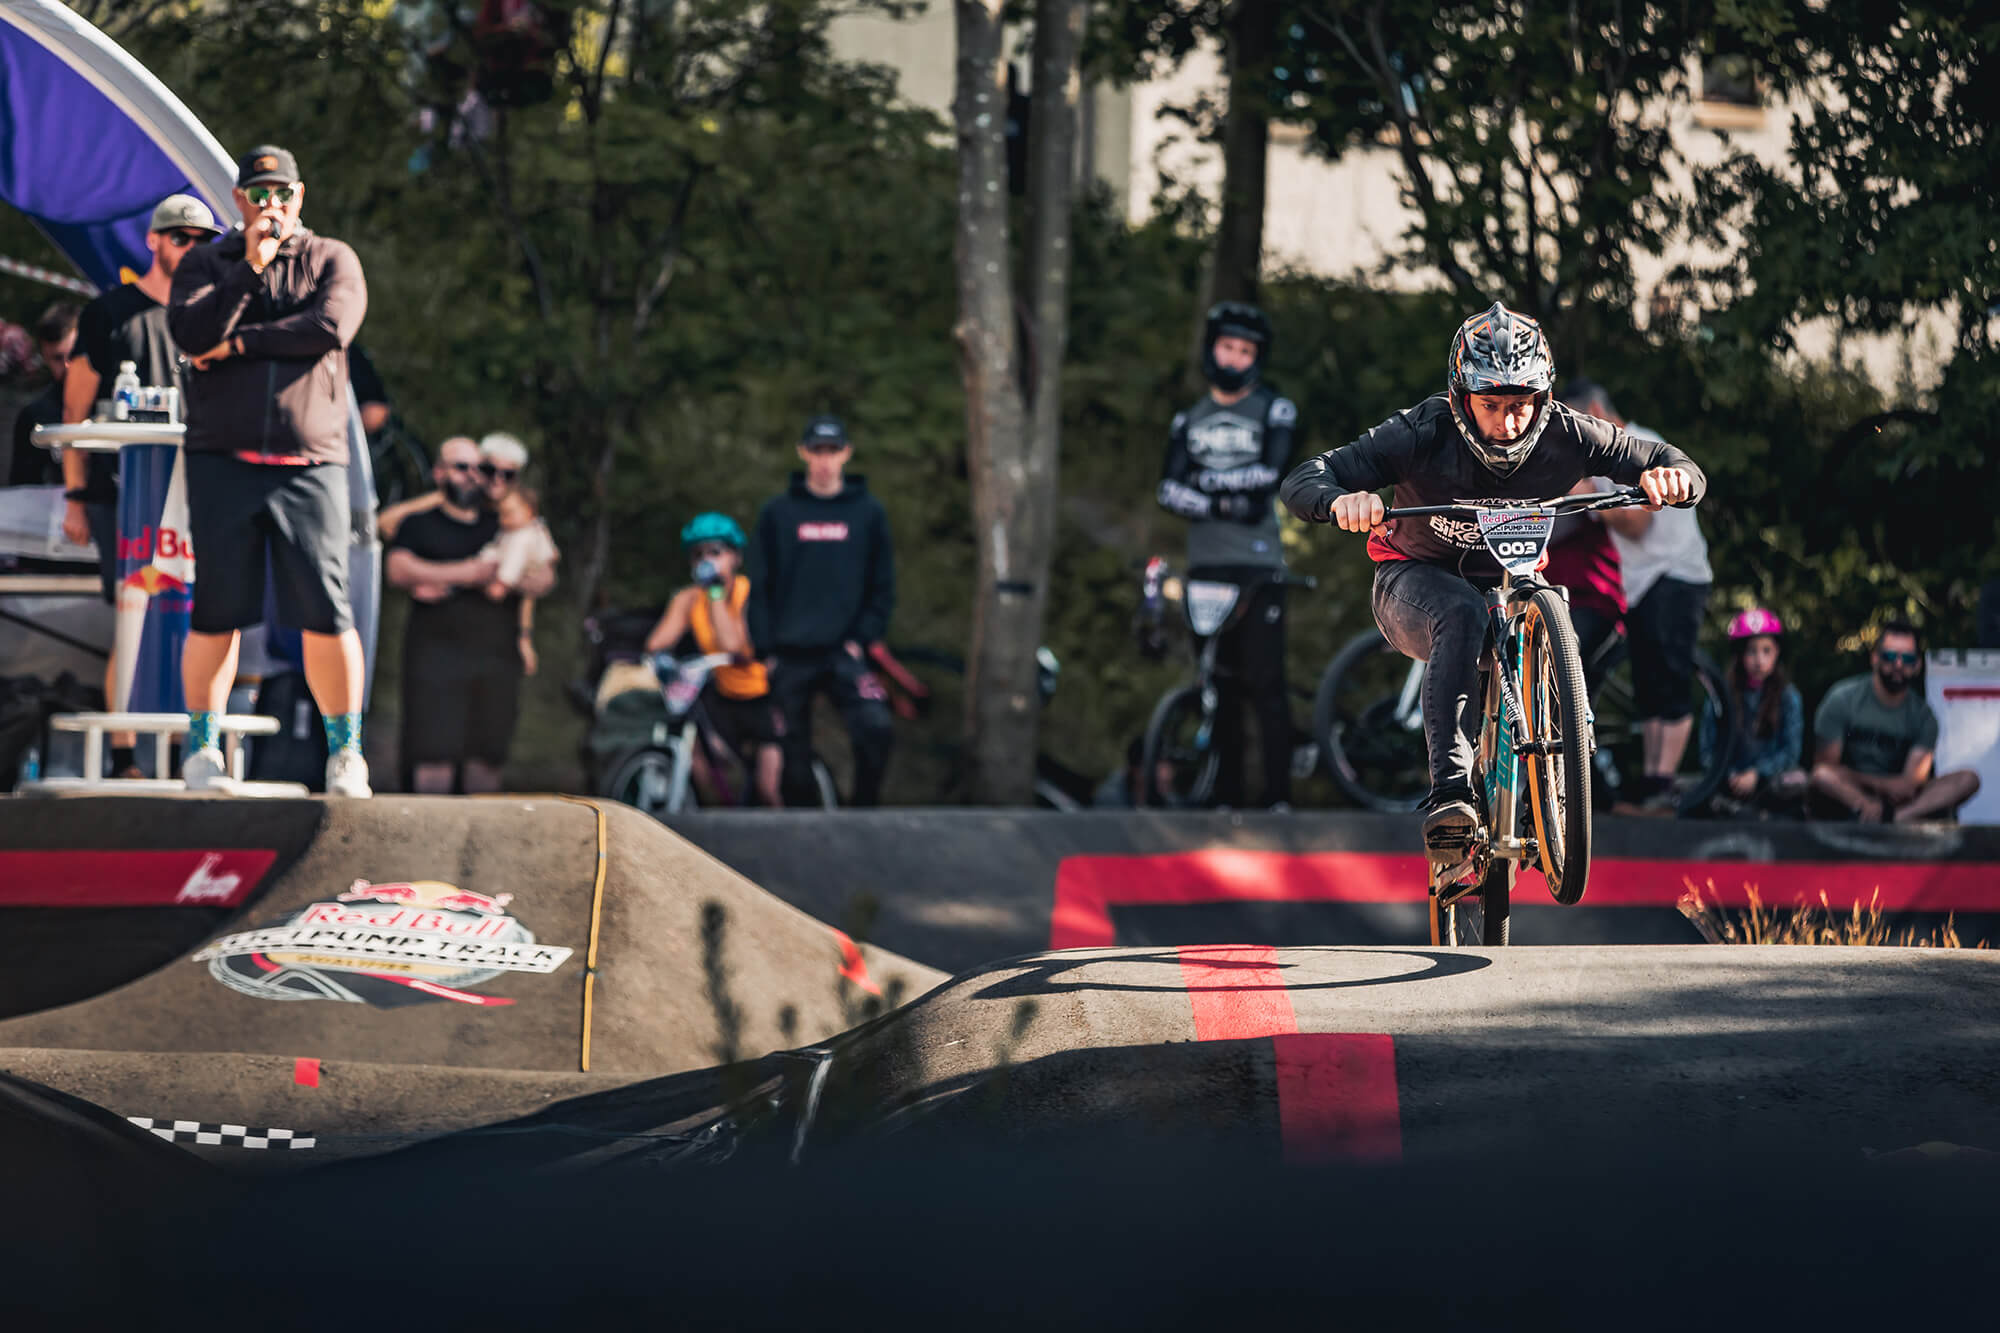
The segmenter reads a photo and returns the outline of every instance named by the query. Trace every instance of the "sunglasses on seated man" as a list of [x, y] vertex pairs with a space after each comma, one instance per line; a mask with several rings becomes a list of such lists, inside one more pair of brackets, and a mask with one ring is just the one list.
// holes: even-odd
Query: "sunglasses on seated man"
[[1878, 657], [1884, 664], [1895, 665], [1916, 666], [1920, 660], [1920, 655], [1915, 652], [1902, 652], [1886, 650], [1878, 650]]

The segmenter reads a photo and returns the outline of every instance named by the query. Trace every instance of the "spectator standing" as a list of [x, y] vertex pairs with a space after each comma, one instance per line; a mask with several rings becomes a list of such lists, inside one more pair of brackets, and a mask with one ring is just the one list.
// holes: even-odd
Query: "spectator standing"
[[[1693, 508], [1666, 507], [1656, 512], [1641, 508], [1609, 509], [1602, 516], [1617, 551], [1627, 609], [1625, 616], [1636, 710], [1641, 720], [1643, 767], [1634, 804], [1645, 813], [1670, 813], [1676, 805], [1673, 780], [1680, 767], [1693, 726], [1694, 651], [1713, 581], [1706, 543]], [[1664, 442], [1656, 432], [1624, 419], [1602, 385], [1576, 379], [1560, 395], [1567, 405], [1619, 427], [1637, 441]]]
[[893, 737], [886, 687], [867, 665], [866, 650], [885, 636], [894, 603], [893, 551], [885, 512], [860, 475], [844, 474], [853, 449], [841, 419], [824, 414], [809, 421], [797, 450], [806, 469], [792, 474], [787, 491], [767, 502], [759, 514], [749, 561], [748, 631], [770, 668], [770, 687], [783, 722], [784, 790], [788, 804], [818, 804], [811, 772], [811, 711], [815, 695], [825, 691], [841, 711], [851, 738], [855, 770], [852, 805], [878, 805]]
[[267, 560], [277, 579], [274, 604], [281, 623], [301, 629], [304, 675], [322, 716], [328, 745], [326, 789], [332, 796], [371, 796], [361, 742], [365, 666], [348, 596], [350, 518], [345, 352], [366, 315], [367, 293], [360, 262], [346, 243], [316, 235], [299, 222], [305, 187], [291, 152], [266, 144], [240, 160], [233, 198], [243, 229], [214, 244], [191, 248], [174, 276], [167, 318], [173, 340], [189, 356], [184, 463], [197, 575], [182, 671], [191, 720], [182, 772], [190, 791], [225, 782], [216, 721], [235, 680], [240, 631], [263, 620]]
[[[187, 360], [170, 331], [168, 305], [176, 279], [190, 256], [223, 231], [204, 202], [192, 196], [177, 194], [160, 201], [150, 218], [147, 244], [153, 259], [145, 275], [91, 300], [79, 314], [76, 353], [64, 382], [64, 422], [77, 423], [89, 420], [100, 396], [107, 397], [123, 362], [133, 363], [141, 387], [177, 387], [187, 396]], [[72, 543], [96, 542], [105, 601], [115, 603], [118, 560], [117, 540], [118, 454], [65, 449], [63, 465], [67, 501], [63, 532]], [[133, 733], [113, 733], [111, 772], [118, 777], [141, 776], [133, 760]], [[107, 659], [104, 689], [107, 702], [115, 697], [116, 659]]]
[[1844, 679], [1829, 690], [1815, 714], [1814, 729], [1816, 752], [1810, 783], [1823, 808], [1866, 822], [1907, 822], [1949, 815], [1979, 791], [1979, 776], [1970, 769], [1933, 775], [1938, 722], [1921, 689], [1922, 649], [1917, 629], [1907, 621], [1891, 620], [1881, 628], [1872, 657], [1872, 672]]
[[1239, 302], [1220, 302], [1207, 311], [1202, 369], [1210, 387], [1198, 402], [1173, 418], [1156, 498], [1162, 507], [1188, 521], [1188, 577], [1237, 584], [1245, 607], [1216, 645], [1224, 693], [1218, 716], [1216, 799], [1223, 805], [1240, 805], [1244, 798], [1242, 713], [1246, 703], [1257, 718], [1262, 766], [1260, 805], [1289, 810], [1293, 732], [1285, 676], [1285, 585], [1276, 579], [1285, 569], [1274, 498], [1294, 447], [1299, 412], [1293, 402], [1259, 379], [1270, 353], [1273, 330], [1260, 308]]
[[64, 469], [55, 454], [33, 444], [30, 436], [36, 427], [62, 423], [64, 406], [63, 395], [67, 371], [74, 354], [80, 305], [70, 302], [59, 302], [46, 308], [33, 327], [32, 334], [41, 364], [52, 379], [42, 392], [21, 407], [14, 422], [13, 447], [6, 483], [10, 486], [53, 485], [64, 484]]
[[[1764, 809], [1793, 811], [1805, 796], [1808, 778], [1801, 766], [1804, 726], [1802, 701], [1781, 660], [1782, 620], [1766, 608], [1753, 608], [1736, 615], [1727, 631], [1736, 651], [1725, 681], [1737, 725], [1727, 762], [1725, 786], [1714, 802], [1723, 813], [1733, 813], [1753, 804]], [[1698, 747], [1704, 769], [1713, 761], [1720, 720], [1714, 701], [1705, 701], [1699, 722]]]
[[442, 443], [433, 472], [439, 503], [402, 520], [385, 559], [388, 581], [414, 598], [404, 637], [402, 721], [404, 762], [411, 767], [416, 791], [443, 795], [458, 787], [468, 793], [500, 790], [502, 770], [518, 716], [520, 681], [526, 664], [519, 644], [519, 602], [523, 593], [544, 594], [554, 581], [546, 566], [526, 570], [518, 587], [495, 599], [486, 594], [500, 567], [497, 555], [487, 550], [501, 532], [480, 477], [478, 447], [468, 437], [455, 437]]

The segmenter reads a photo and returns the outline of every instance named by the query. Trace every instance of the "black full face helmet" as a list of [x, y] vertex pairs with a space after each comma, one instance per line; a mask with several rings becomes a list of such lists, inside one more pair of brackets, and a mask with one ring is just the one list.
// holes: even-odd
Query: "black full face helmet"
[[[1224, 301], [1215, 304], [1207, 311], [1203, 339], [1203, 374], [1210, 384], [1228, 394], [1255, 384], [1270, 354], [1272, 331], [1268, 319], [1258, 307], [1244, 302]], [[1216, 342], [1223, 337], [1237, 337], [1253, 342], [1259, 348], [1257, 358], [1247, 370], [1224, 369], [1217, 364], [1214, 354]]]
[[[1470, 449], [1492, 471], [1505, 477], [1530, 456], [1550, 417], [1555, 368], [1549, 342], [1536, 320], [1497, 303], [1465, 321], [1454, 336], [1448, 359], [1448, 396], [1454, 421]], [[1467, 400], [1472, 394], [1534, 395], [1535, 414], [1528, 427], [1512, 440], [1489, 440], [1478, 428]]]

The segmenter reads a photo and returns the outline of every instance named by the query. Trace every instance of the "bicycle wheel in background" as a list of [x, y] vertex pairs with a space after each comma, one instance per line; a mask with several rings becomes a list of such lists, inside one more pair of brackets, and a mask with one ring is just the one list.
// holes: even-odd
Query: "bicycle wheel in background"
[[1575, 905], [1584, 895], [1591, 856], [1590, 761], [1592, 741], [1581, 655], [1565, 603], [1556, 590], [1544, 588], [1531, 595], [1519, 629], [1524, 638], [1526, 670], [1519, 684], [1529, 739], [1545, 749], [1524, 757], [1529, 779], [1529, 795], [1540, 864], [1553, 897], [1564, 905]]
[[1213, 727], [1203, 708], [1200, 688], [1190, 685], [1174, 689], [1160, 699], [1146, 731], [1142, 749], [1141, 789], [1145, 806], [1204, 807], [1212, 803], [1220, 759], [1219, 751], [1214, 744]]
[[1371, 629], [1348, 641], [1322, 674], [1314, 702], [1312, 726], [1329, 777], [1348, 799], [1365, 808], [1391, 813], [1407, 813], [1420, 807], [1431, 785], [1420, 698], [1424, 666], [1393, 650], [1379, 631]]
[[[1630, 786], [1644, 771], [1643, 730], [1635, 705], [1630, 675], [1629, 647], [1621, 639], [1610, 650], [1612, 658], [1592, 704], [1597, 751], [1593, 759], [1595, 796], [1605, 810], [1629, 797]], [[1727, 776], [1727, 760], [1738, 719], [1724, 684], [1723, 671], [1705, 650], [1695, 650], [1690, 703], [1695, 730], [1690, 735], [1682, 766], [1682, 780], [1676, 803], [1676, 813], [1685, 816], [1699, 812], [1715, 794]], [[1702, 765], [1697, 738], [1701, 715], [1706, 706], [1713, 706], [1719, 719], [1717, 743], [1706, 765]]]

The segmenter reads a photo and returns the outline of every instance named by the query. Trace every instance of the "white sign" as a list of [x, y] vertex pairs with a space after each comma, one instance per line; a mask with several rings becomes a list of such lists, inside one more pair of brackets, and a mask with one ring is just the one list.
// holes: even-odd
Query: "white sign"
[[1981, 789], [1957, 814], [1961, 823], [2000, 824], [2000, 651], [1950, 650], [1931, 652], [1927, 665], [1927, 698], [1938, 719], [1940, 730], [1933, 771], [1940, 773], [1969, 768], [1980, 774]]

